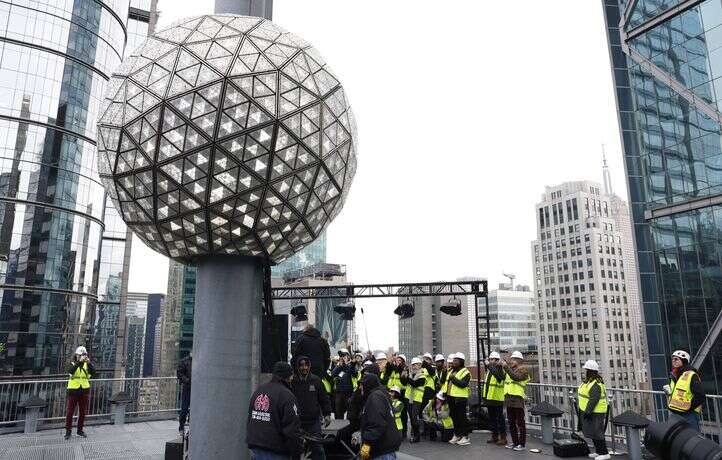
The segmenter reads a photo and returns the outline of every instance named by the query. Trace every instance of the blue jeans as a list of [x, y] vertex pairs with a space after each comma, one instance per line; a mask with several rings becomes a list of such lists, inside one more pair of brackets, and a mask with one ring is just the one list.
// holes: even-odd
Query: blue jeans
[[286, 455], [282, 455], [274, 452], [261, 449], [253, 448], [251, 451], [253, 455], [252, 458], [256, 460], [289, 460], [290, 457]]
[[695, 412], [692, 412], [684, 414], [673, 412], [671, 412], [671, 416], [679, 418], [685, 421], [689, 424], [691, 428], [699, 432], [700, 430], [700, 423], [699, 414]]
[[388, 453], [380, 456], [374, 457], [372, 457], [372, 460], [396, 460], [397, 458], [396, 453], [394, 452], [390, 453]]

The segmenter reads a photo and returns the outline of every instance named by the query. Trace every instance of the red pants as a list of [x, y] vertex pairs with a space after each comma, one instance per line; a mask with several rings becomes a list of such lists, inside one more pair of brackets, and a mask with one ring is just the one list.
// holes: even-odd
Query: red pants
[[509, 429], [514, 445], [520, 445], [525, 446], [526, 442], [526, 434], [525, 413], [524, 408], [507, 407], [507, 413]]
[[78, 414], [77, 431], [82, 433], [88, 402], [88, 393], [76, 395], [70, 394], [67, 395], [67, 407], [65, 428], [67, 432], [70, 432], [72, 428], [73, 415], [75, 411], [75, 407], [78, 406]]

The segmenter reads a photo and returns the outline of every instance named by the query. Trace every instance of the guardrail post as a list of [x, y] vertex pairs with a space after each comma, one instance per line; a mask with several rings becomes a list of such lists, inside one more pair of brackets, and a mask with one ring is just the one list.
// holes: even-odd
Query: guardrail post
[[123, 391], [112, 396], [110, 401], [113, 406], [114, 422], [115, 425], [124, 425], [125, 422], [126, 406], [133, 401], [129, 394]]
[[530, 414], [541, 417], [542, 437], [542, 443], [549, 445], [553, 444], [553, 419], [562, 416], [564, 412], [558, 408], [545, 401], [543, 401], [530, 409]]
[[629, 410], [611, 419], [613, 427], [620, 426], [625, 428], [628, 453], [630, 460], [642, 460], [640, 429], [647, 427], [650, 422], [647, 418], [633, 411]]
[[34, 395], [19, 403], [18, 406], [25, 409], [25, 414], [24, 433], [28, 434], [36, 433], [41, 410], [47, 407], [47, 402], [37, 396]]

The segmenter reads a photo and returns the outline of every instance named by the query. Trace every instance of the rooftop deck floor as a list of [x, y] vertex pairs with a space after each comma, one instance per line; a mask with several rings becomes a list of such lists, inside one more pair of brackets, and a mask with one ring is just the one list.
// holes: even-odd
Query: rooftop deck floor
[[[165, 442], [177, 438], [177, 422], [172, 420], [130, 423], [120, 427], [112, 425], [98, 425], [85, 427], [88, 438], [82, 438], [75, 435], [69, 440], [63, 440], [64, 429], [41, 431], [33, 435], [15, 434], [0, 435], [0, 460], [32, 460], [135, 459], [149, 460], [164, 459]], [[403, 443], [398, 460], [441, 459], [453, 456], [454, 460], [478, 459], [491, 460], [516, 460], [547, 459], [554, 458], [551, 447], [543, 445], [538, 439], [531, 438], [528, 443], [528, 448], [540, 448], [542, 453], [518, 452], [496, 446], [490, 446], [485, 443], [490, 434], [474, 432], [471, 436], [472, 446], [455, 446], [447, 443], [423, 441], [416, 444]], [[622, 460], [627, 456], [613, 457]]]

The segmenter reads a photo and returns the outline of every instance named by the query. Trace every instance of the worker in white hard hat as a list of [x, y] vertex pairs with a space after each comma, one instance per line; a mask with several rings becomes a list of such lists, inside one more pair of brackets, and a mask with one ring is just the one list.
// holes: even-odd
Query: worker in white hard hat
[[429, 353], [425, 353], [422, 358], [422, 368], [426, 370], [425, 383], [423, 391], [424, 391], [421, 410], [426, 407], [429, 401], [433, 401], [437, 392], [436, 387], [437, 379], [433, 356]]
[[401, 417], [403, 409], [403, 404], [401, 400], [401, 391], [398, 386], [394, 385], [389, 390], [389, 397], [390, 395], [396, 426], [400, 433], [403, 429], [403, 425]]
[[[376, 353], [375, 360], [376, 362], [379, 366], [379, 368], [382, 374], [383, 374], [384, 371], [387, 363], [388, 362], [386, 353], [381, 352], [377, 354]], [[386, 385], [387, 382], [382, 380], [382, 385]]]
[[490, 353], [489, 357], [485, 363], [486, 371], [484, 386], [482, 393], [483, 403], [487, 408], [489, 416], [490, 427], [492, 436], [486, 443], [504, 446], [507, 444], [506, 424], [504, 418], [504, 403], [505, 399], [504, 388], [506, 373], [501, 363], [501, 357], [499, 353], [495, 351]]
[[700, 416], [703, 402], [705, 401], [706, 395], [702, 386], [701, 380], [698, 370], [690, 366], [690, 357], [689, 353], [683, 350], [676, 350], [671, 356], [672, 366], [670, 374], [670, 383], [662, 388], [668, 396], [668, 409], [670, 413], [685, 420], [691, 427], [698, 431], [700, 430]]
[[399, 390], [399, 400], [401, 404], [401, 408], [400, 419], [402, 424], [401, 433], [403, 438], [407, 438], [408, 417], [410, 406], [407, 398], [408, 372], [406, 361], [406, 356], [402, 354], [398, 354], [388, 361], [380, 377], [382, 382], [386, 382], [386, 387], [390, 389], [396, 386]]
[[90, 386], [90, 379], [95, 375], [95, 369], [84, 346], [78, 346], [75, 351], [67, 368], [68, 379], [67, 388], [67, 405], [65, 427], [66, 428], [65, 439], [71, 438], [73, 416], [76, 406], [78, 407], [77, 436], [87, 437], [83, 430], [85, 417], [87, 410]]
[[426, 381], [427, 381], [428, 373], [426, 369], [422, 367], [423, 360], [417, 356], [411, 359], [411, 369], [409, 373], [409, 384], [407, 397], [411, 406], [410, 416], [412, 428], [412, 434], [410, 442], [415, 443], [420, 441], [421, 413], [423, 408], [424, 392]]
[[435, 358], [435, 363], [436, 371], [435, 380], [436, 382], [435, 389], [437, 393], [442, 390], [442, 387], [445, 382], [447, 374], [447, 370], [446, 361], [442, 354], [437, 354]]
[[453, 354], [453, 360], [451, 369], [448, 374], [445, 392], [454, 426], [454, 435], [448, 443], [464, 446], [470, 445], [468, 433], [467, 407], [470, 390], [469, 386], [471, 374], [465, 366], [465, 355], [460, 352]]
[[509, 364], [504, 363], [504, 370], [506, 374], [504, 383], [505, 403], [509, 428], [512, 440], [513, 441], [505, 447], [518, 451], [525, 450], [526, 439], [525, 406], [526, 393], [525, 390], [527, 384], [530, 380], [530, 374], [523, 364], [523, 357], [522, 353], [518, 351], [514, 351], [511, 355]]
[[435, 396], [424, 408], [422, 412], [424, 423], [425, 431], [428, 435], [429, 441], [435, 441], [439, 438], [441, 442], [447, 442], [453, 437], [453, 421], [450, 416], [448, 404], [445, 396], [442, 392], [438, 392]]
[[585, 370], [585, 376], [577, 391], [577, 397], [578, 413], [583, 433], [585, 437], [592, 439], [595, 448], [594, 458], [601, 460], [607, 460], [611, 458], [608, 452], [605, 439], [605, 433], [608, 405], [606, 387], [600, 374], [600, 366], [595, 360], [587, 360], [583, 366]]

